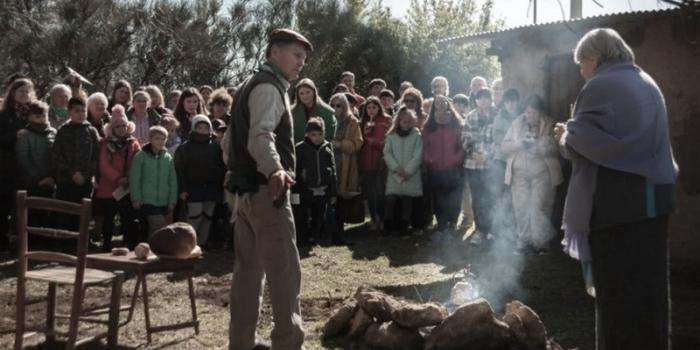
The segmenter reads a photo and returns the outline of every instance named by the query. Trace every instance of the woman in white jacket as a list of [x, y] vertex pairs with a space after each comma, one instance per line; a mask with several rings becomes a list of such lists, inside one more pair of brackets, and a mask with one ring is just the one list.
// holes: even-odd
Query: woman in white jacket
[[541, 97], [534, 95], [528, 102], [525, 112], [513, 122], [505, 137], [502, 146], [503, 153], [507, 160], [505, 179], [505, 183], [511, 186], [516, 224], [516, 237], [519, 251], [531, 251], [542, 252], [547, 250], [548, 243], [554, 236], [555, 232], [550, 219], [553, 206], [556, 186], [563, 182], [561, 168], [558, 158], [558, 150], [557, 145], [551, 133], [553, 129], [553, 123], [544, 113], [544, 103]]

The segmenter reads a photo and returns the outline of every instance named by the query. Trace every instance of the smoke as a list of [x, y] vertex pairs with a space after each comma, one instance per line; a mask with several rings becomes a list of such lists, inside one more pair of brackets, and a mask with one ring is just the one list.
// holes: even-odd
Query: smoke
[[[489, 189], [490, 201], [490, 215], [492, 219], [491, 232], [482, 232], [489, 235], [493, 239], [485, 240], [478, 246], [468, 245], [466, 249], [459, 252], [461, 257], [448, 256], [448, 261], [459, 261], [464, 264], [463, 268], [470, 267], [470, 271], [473, 275], [472, 280], [477, 286], [479, 290], [479, 296], [486, 298], [495, 310], [502, 310], [507, 303], [516, 298], [523, 299], [527, 296], [521, 284], [521, 276], [524, 269], [525, 256], [518, 252], [517, 234], [512, 202], [511, 189], [504, 184], [505, 167], [501, 164], [493, 164], [488, 176], [482, 177], [487, 181], [483, 185]], [[446, 249], [450, 242], [442, 242], [441, 255], [450, 250], [453, 255], [455, 250]], [[479, 233], [473, 232], [470, 238]], [[472, 203], [476, 200], [472, 197]]]

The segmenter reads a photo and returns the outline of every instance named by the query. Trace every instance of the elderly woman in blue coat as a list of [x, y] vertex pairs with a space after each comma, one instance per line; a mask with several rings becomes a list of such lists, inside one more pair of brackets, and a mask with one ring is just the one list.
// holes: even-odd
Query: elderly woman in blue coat
[[555, 133], [564, 156], [572, 160], [572, 175], [569, 185], [563, 217], [564, 247], [567, 253], [583, 262], [585, 272], [589, 272], [588, 291], [595, 296], [596, 313], [597, 349], [669, 349], [667, 225], [673, 206], [672, 190], [678, 170], [672, 154], [664, 96], [654, 80], [635, 63], [634, 53], [616, 31], [604, 28], [591, 30], [577, 44], [574, 54], [586, 83], [577, 98], [571, 120], [555, 126]]

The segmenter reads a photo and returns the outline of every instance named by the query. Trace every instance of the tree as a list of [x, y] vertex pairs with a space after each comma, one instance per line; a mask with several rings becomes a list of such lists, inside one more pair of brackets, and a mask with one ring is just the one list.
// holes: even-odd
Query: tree
[[468, 91], [470, 78], [477, 75], [488, 77], [497, 77], [498, 68], [495, 59], [486, 56], [484, 44], [456, 45], [438, 44], [438, 40], [458, 34], [465, 34], [486, 31], [497, 30], [502, 24], [493, 22], [491, 16], [493, 5], [493, 0], [485, 1], [481, 8], [477, 8], [476, 0], [412, 0], [407, 19], [408, 39], [412, 48], [407, 54], [409, 64], [406, 68], [406, 78], [413, 81], [423, 91], [430, 92], [429, 84], [432, 77], [440, 75], [447, 77], [450, 82], [451, 94]]
[[31, 77], [41, 93], [63, 78], [66, 66], [73, 68], [95, 83], [94, 90], [109, 91], [110, 82], [125, 78], [134, 85], [157, 84], [164, 90], [209, 84], [218, 86], [235, 84], [254, 71], [265, 58], [266, 38], [272, 29], [280, 27], [295, 28], [307, 36], [316, 47], [303, 73], [316, 82], [323, 96], [327, 96], [338, 81], [341, 71], [349, 70], [355, 72], [358, 90], [364, 93], [369, 80], [382, 77], [394, 89], [403, 80], [409, 80], [426, 92], [433, 75], [444, 75], [451, 79], [452, 91], [465, 91], [468, 78], [476, 74], [493, 77], [497, 70], [494, 60], [486, 56], [482, 46], [448, 46], [438, 43], [439, 39], [454, 35], [499, 28], [491, 19], [492, 1], [487, 1], [478, 9], [475, 0], [413, 0], [406, 20], [395, 19], [379, 0], [233, 0], [225, 10], [221, 0], [0, 0], [0, 61], [0, 77], [21, 71]]

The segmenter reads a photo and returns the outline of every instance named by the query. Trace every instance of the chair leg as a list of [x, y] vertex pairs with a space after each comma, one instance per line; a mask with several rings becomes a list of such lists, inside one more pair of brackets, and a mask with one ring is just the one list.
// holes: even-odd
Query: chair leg
[[25, 326], [25, 296], [26, 298], [25, 292], [26, 284], [25, 279], [20, 277], [17, 281], [16, 309], [16, 325], [14, 350], [21, 350], [23, 347], [23, 341]]
[[152, 340], [151, 331], [150, 317], [149, 300], [147, 285], [145, 275], [141, 275], [140, 277], [142, 281], [142, 293], [144, 308], [144, 313], [146, 326], [147, 338], [148, 343], [150, 344]]
[[57, 283], [49, 283], [48, 289], [47, 302], [46, 327], [46, 345], [50, 348], [54, 345], [55, 341], [55, 319], [56, 301]]
[[123, 279], [123, 271], [116, 271], [114, 280], [112, 282], [111, 298], [108, 325], [108, 349], [116, 349], [118, 341], [120, 306], [120, 302]]
[[188, 283], [189, 295], [191, 307], [192, 317], [192, 321], [195, 322], [195, 334], [199, 335], [199, 324], [197, 316], [196, 304], [195, 297], [194, 287], [192, 277], [192, 272], [188, 272]]
[[73, 289], [73, 297], [69, 322], [69, 326], [68, 337], [66, 346], [66, 350], [71, 350], [75, 349], [76, 345], [78, 329], [79, 325], [79, 319], [81, 314], [83, 298], [84, 295], [82, 285], [76, 285]]

